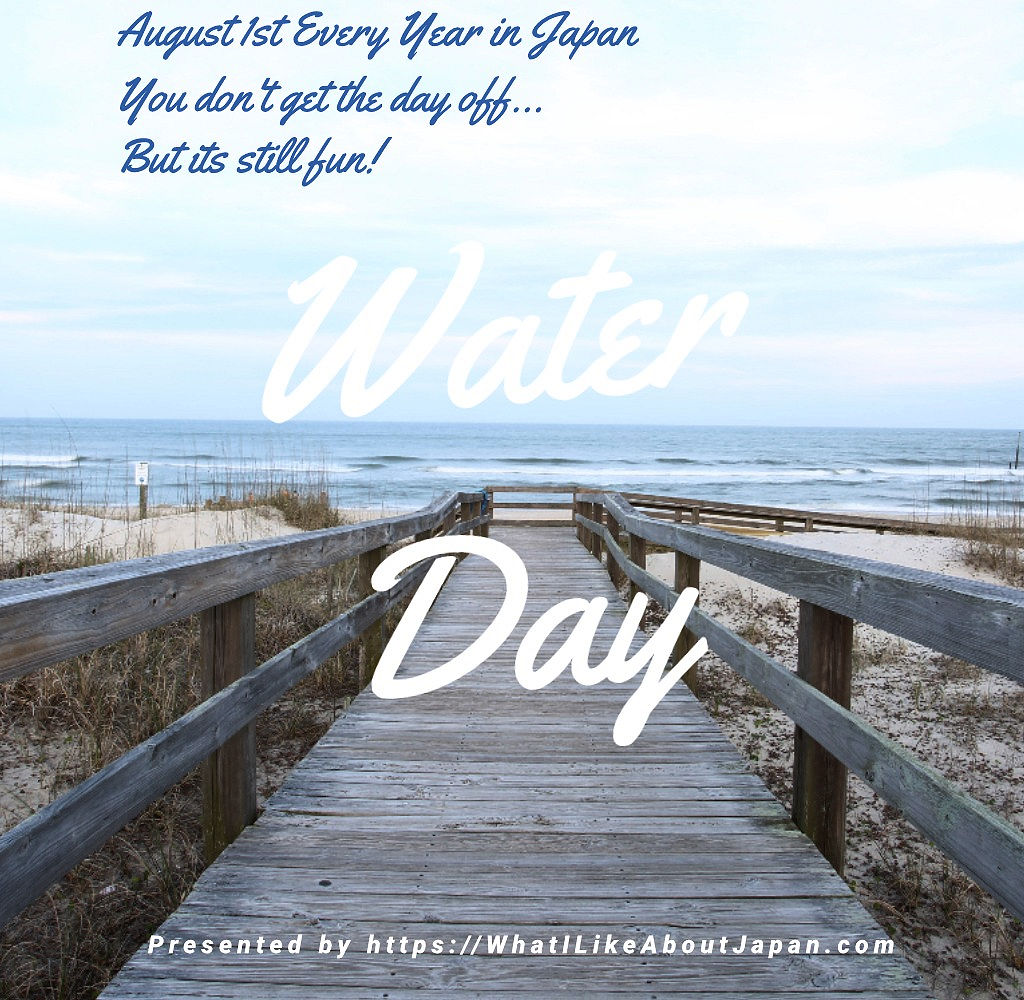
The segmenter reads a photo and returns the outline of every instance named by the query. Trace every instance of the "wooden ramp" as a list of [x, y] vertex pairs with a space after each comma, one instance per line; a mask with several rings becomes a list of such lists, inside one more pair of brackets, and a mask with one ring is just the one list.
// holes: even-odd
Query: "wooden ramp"
[[[566, 676], [540, 692], [524, 692], [513, 679], [514, 639], [487, 663], [448, 689], [406, 701], [384, 702], [363, 693], [269, 802], [265, 812], [200, 879], [194, 891], [158, 932], [166, 941], [251, 943], [252, 954], [191, 954], [139, 951], [103, 995], [114, 998], [218, 997], [313, 998], [343, 995], [400, 999], [425, 990], [437, 996], [631, 996], [922, 998], [928, 995], [904, 959], [870, 953], [885, 936], [682, 684], [658, 707], [636, 744], [620, 749], [612, 741], [612, 725], [630, 690], [610, 684], [584, 689]], [[529, 608], [518, 634], [546, 608], [570, 596], [610, 598], [600, 642], [609, 643], [625, 613], [604, 571], [566, 528], [506, 528], [492, 534], [520, 552], [530, 572]], [[500, 574], [475, 556], [460, 563], [423, 627], [405, 669], [426, 669], [453, 656], [486, 626], [501, 601]], [[868, 955], [839, 955], [841, 942], [868, 941]], [[293, 944], [301, 933], [300, 953], [269, 954], [272, 940]], [[788, 954], [792, 941], [804, 950], [816, 938], [819, 954]], [[782, 941], [783, 954], [768, 956], [769, 938]], [[338, 939], [352, 940], [345, 957], [337, 957]], [[330, 954], [318, 953], [324, 938], [333, 944]]]

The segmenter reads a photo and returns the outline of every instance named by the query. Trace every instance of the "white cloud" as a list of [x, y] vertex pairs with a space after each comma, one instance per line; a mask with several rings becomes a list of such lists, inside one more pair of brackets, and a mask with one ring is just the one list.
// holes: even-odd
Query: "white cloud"
[[110, 265], [139, 264], [146, 263], [147, 257], [135, 254], [100, 250], [92, 251], [65, 251], [53, 249], [45, 249], [37, 252], [44, 259], [57, 263], [112, 264]]
[[816, 336], [757, 335], [740, 339], [739, 335], [716, 353], [728, 352], [728, 364], [768, 364], [802, 384], [840, 379], [845, 386], [932, 386], [936, 387], [979, 386], [1024, 380], [1024, 343], [1019, 335], [1024, 323], [1023, 316], [986, 324], [926, 330], [878, 329], [842, 334], [823, 332]]
[[832, 242], [832, 233], [836, 234], [835, 242], [862, 245], [947, 245], [1002, 244], [1024, 242], [1024, 174], [1013, 174], [991, 170], [960, 170], [940, 172], [865, 185], [845, 185], [810, 197], [810, 208], [819, 208], [825, 225], [824, 242]]
[[192, 303], [170, 303], [162, 302], [143, 305], [105, 305], [44, 307], [6, 310], [0, 310], [0, 326], [36, 326], [59, 327], [63, 324], [70, 323], [110, 321], [120, 317], [142, 315], [160, 315], [177, 312], [194, 311], [197, 307]]
[[184, 329], [164, 330], [130, 329], [118, 330], [88, 327], [62, 329], [45, 333], [47, 343], [67, 346], [96, 345], [98, 351], [102, 351], [104, 346], [116, 345], [128, 348], [134, 347], [190, 351], [199, 357], [207, 351], [235, 352], [252, 351], [265, 356], [280, 348], [284, 338], [280, 333], [261, 333], [245, 330], [210, 329], [206, 330]]
[[907, 287], [894, 289], [895, 293], [911, 301], [918, 302], [962, 305], [972, 301], [971, 297], [966, 295], [945, 289], [929, 287]]
[[27, 211], [51, 213], [92, 213], [96, 207], [81, 196], [81, 177], [68, 173], [21, 174], [8, 171], [0, 171], [0, 205]]

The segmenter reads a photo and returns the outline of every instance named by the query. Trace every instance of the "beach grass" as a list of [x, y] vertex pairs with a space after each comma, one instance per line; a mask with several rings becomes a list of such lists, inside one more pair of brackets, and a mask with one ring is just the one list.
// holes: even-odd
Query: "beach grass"
[[965, 508], [956, 526], [956, 533], [963, 541], [963, 553], [966, 562], [973, 567], [990, 570], [1011, 586], [1024, 586], [1024, 500], [1018, 493], [1015, 497]]

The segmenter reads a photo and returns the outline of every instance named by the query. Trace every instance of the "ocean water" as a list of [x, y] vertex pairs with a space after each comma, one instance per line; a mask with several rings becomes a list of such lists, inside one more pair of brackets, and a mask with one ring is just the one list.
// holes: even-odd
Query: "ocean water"
[[92, 504], [135, 503], [134, 461], [150, 462], [150, 504], [183, 504], [227, 494], [240, 497], [266, 484], [322, 487], [338, 505], [396, 508], [416, 507], [453, 488], [477, 488], [493, 484], [555, 484], [566, 483], [677, 496], [822, 509], [888, 511], [938, 515], [968, 501], [1020, 501], [1024, 472], [1009, 469], [1017, 443], [1017, 432], [995, 430], [621, 426], [327, 422], [294, 422], [281, 426], [263, 422], [120, 420], [6, 420], [0, 420], [0, 497]]

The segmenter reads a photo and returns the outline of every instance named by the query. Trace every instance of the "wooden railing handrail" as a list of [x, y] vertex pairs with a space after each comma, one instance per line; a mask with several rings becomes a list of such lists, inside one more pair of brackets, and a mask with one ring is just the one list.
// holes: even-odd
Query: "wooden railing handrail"
[[[595, 556], [607, 549], [611, 574], [671, 608], [685, 579], [696, 582], [702, 560], [801, 599], [801, 658], [804, 654], [804, 615], [829, 627], [858, 620], [1018, 680], [1024, 680], [1024, 591], [732, 535], [699, 526], [668, 522], [637, 511], [622, 495], [567, 488], [520, 487], [512, 492], [579, 492], [575, 521]], [[482, 512], [482, 492], [456, 492], [414, 513], [325, 531], [76, 570], [0, 584], [0, 680], [11, 680], [32, 670], [198, 612], [209, 614], [272, 584], [358, 556], [363, 578], [379, 561], [387, 544], [435, 533], [486, 532], [493, 516], [493, 495], [505, 487], [487, 487], [487, 512]], [[351, 609], [217, 692], [190, 712], [0, 838], [0, 906], [0, 926], [199, 763], [242, 734], [261, 710], [344, 646], [365, 634], [419, 582], [425, 567], [416, 568], [388, 593], [367, 595]], [[897, 807], [1015, 915], [1024, 919], [1024, 835], [851, 713], [848, 702], [793, 673], [695, 607], [686, 633], [706, 638], [710, 648], [794, 721], [802, 732]], [[646, 571], [645, 555], [648, 541], [677, 553], [675, 590]], [[832, 787], [831, 807], [839, 814], [845, 799], [845, 770], [841, 788]], [[849, 631], [846, 652], [837, 647], [838, 667], [849, 671]], [[628, 554], [619, 542], [619, 529], [629, 532]], [[380, 635], [367, 644], [379, 652]]]
[[[1024, 919], [1024, 833], [851, 712], [848, 701], [840, 703], [695, 607], [688, 616], [687, 631], [706, 640], [710, 649], [797, 725], [797, 750], [794, 771], [794, 818], [841, 873], [845, 848], [833, 835], [837, 826], [842, 841], [846, 794], [845, 768], [849, 768], [904, 815], [1018, 919]], [[829, 606], [815, 605], [815, 598], [828, 599], [837, 610], [823, 612], [841, 622], [867, 611], [887, 628], [904, 620], [884, 613], [878, 601], [929, 602], [944, 594], [942, 611], [948, 611], [960, 601], [975, 614], [989, 602], [989, 622], [998, 617], [999, 641], [1017, 649], [1024, 617], [1024, 592], [912, 571], [905, 577], [903, 567], [797, 549], [777, 543], [738, 538], [704, 528], [674, 525], [639, 514], [621, 495], [592, 496], [575, 517], [592, 552], [605, 548], [613, 580], [623, 573], [634, 590], [642, 591], [670, 610], [680, 595], [646, 569], [643, 545], [633, 545], [636, 539], [662, 544], [689, 559], [702, 559], [801, 598], [801, 657], [814, 651], [804, 649], [804, 616]], [[819, 748], [838, 769], [828, 789], [814, 787], [807, 763]], [[1002, 655], [980, 655], [977, 648], [966, 657], [976, 664], [1019, 678]], [[880, 589], [885, 579], [909, 593], [900, 595]], [[932, 648], [940, 648], [914, 628], [910, 637]], [[620, 527], [629, 533], [630, 553], [625, 552], [618, 538]], [[948, 629], [940, 628], [938, 639], [946, 646], [949, 642]], [[848, 601], [840, 600], [844, 588], [850, 588]], [[612, 529], [598, 513], [603, 507]], [[801, 570], [789, 581], [784, 573]], [[802, 767], [806, 780], [797, 788]], [[801, 731], [810, 745], [800, 745]], [[773, 569], [772, 555], [780, 561]]]
[[44, 667], [287, 580], [438, 527], [446, 514], [466, 500], [480, 501], [482, 494], [458, 492], [442, 498], [416, 512], [356, 524], [259, 541], [238, 543], [125, 561], [0, 582], [0, 683]]
[[489, 485], [485, 487], [488, 493], [516, 493], [549, 494], [572, 494], [580, 490], [579, 486], [568, 484], [506, 485]]
[[873, 529], [881, 527], [892, 530], [918, 530], [926, 525], [909, 518], [889, 517], [882, 515], [858, 514], [845, 512], [827, 511], [702, 499], [653, 495], [626, 492], [621, 495], [634, 506], [667, 509], [696, 509], [704, 513], [734, 515], [771, 520], [778, 518], [791, 521], [805, 521], [809, 519], [814, 523], [832, 526], [860, 527]]
[[655, 544], [661, 545], [853, 619], [1024, 682], [1024, 590], [937, 574], [862, 558], [799, 548], [775, 541], [736, 536], [709, 528], [657, 520], [637, 511], [619, 494], [602, 494], [598, 499], [625, 530]]

